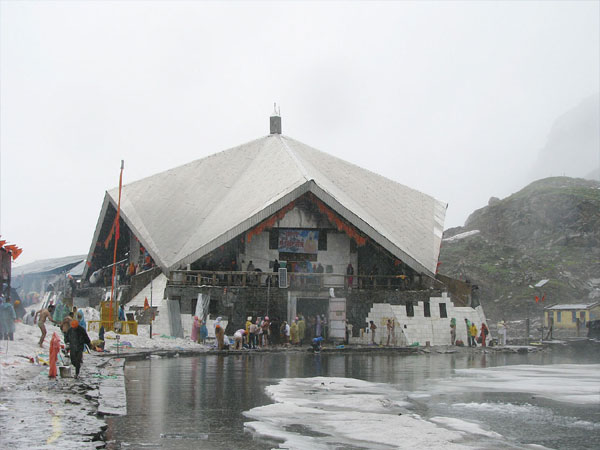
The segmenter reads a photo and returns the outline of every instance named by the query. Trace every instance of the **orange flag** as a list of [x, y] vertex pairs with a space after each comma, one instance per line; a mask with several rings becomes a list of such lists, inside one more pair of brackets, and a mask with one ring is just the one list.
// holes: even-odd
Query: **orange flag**
[[144, 310], [146, 310], [150, 308], [147, 297], [146, 296], [144, 303]]

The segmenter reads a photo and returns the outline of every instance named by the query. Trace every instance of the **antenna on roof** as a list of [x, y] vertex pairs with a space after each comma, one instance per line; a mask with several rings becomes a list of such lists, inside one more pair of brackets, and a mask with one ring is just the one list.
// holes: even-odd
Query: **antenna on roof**
[[274, 110], [270, 118], [270, 134], [281, 134], [281, 120], [280, 109], [278, 109], [276, 103], [274, 103]]

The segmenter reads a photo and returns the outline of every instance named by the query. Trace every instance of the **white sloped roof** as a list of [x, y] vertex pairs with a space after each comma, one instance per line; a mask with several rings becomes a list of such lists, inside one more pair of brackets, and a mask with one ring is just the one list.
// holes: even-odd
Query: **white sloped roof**
[[13, 266], [11, 273], [13, 277], [24, 275], [39, 274], [54, 271], [66, 267], [72, 267], [85, 261], [86, 255], [74, 255], [76, 256], [71, 256], [39, 260], [20, 266]]
[[584, 310], [589, 309], [596, 306], [600, 303], [596, 302], [595, 303], [587, 304], [560, 304], [545, 308], [547, 310]]
[[[299, 196], [310, 191], [364, 233], [415, 269], [433, 275], [436, 270], [446, 208], [445, 204], [429, 196], [279, 134], [273, 134], [242, 145], [126, 185], [122, 189], [121, 216], [163, 270], [172, 270], [192, 262], [261, 222]], [[107, 192], [107, 200], [116, 208], [119, 188]], [[97, 226], [100, 227], [106, 210], [106, 200]]]

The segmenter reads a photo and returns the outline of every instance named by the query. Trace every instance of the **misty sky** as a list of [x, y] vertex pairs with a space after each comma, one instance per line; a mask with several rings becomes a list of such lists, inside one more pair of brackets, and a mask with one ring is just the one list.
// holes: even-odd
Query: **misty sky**
[[1, 176], [0, 235], [25, 249], [17, 263], [88, 252], [106, 189], [117, 186], [121, 158], [125, 160], [124, 184], [266, 135], [274, 101], [281, 105], [283, 134], [448, 202], [446, 228], [463, 224], [470, 212], [485, 205], [491, 196], [503, 197], [523, 187], [556, 118], [600, 90], [599, 2], [358, 2], [222, 3], [179, 2], [27, 2], [1, 1], [0, 38]]

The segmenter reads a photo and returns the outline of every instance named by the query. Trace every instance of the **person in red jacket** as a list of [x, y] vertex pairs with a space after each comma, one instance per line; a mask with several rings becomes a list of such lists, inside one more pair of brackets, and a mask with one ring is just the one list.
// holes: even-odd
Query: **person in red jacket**
[[484, 322], [481, 325], [481, 331], [480, 335], [482, 347], [486, 347], [486, 340], [489, 333], [489, 330]]

